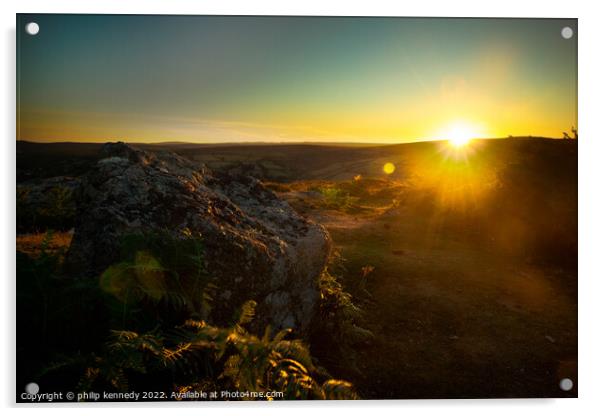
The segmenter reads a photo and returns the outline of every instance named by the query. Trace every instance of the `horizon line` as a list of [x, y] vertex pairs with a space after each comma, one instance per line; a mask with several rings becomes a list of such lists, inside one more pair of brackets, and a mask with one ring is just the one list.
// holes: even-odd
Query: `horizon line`
[[[416, 143], [445, 141], [450, 140], [445, 138], [429, 139], [417, 139], [409, 141], [391, 142], [372, 142], [350, 141], [263, 141], [259, 140], [247, 141], [208, 141], [202, 142], [170, 140], [155, 142], [129, 141], [125, 139], [116, 138], [112, 140], [98, 141], [88, 141], [67, 140], [57, 141], [45, 141], [34, 139], [16, 139], [16, 142], [23, 142], [41, 144], [102, 144], [114, 142], [122, 142], [134, 145], [138, 144], [147, 145], [164, 145], [171, 144], [194, 145], [286, 145], [294, 144], [317, 145], [321, 144], [338, 145], [395, 145]], [[534, 139], [565, 140], [560, 137], [553, 137], [529, 135], [524, 135], [516, 136], [510, 135], [505, 137], [483, 137], [473, 138], [470, 140], [492, 140], [515, 139]]]

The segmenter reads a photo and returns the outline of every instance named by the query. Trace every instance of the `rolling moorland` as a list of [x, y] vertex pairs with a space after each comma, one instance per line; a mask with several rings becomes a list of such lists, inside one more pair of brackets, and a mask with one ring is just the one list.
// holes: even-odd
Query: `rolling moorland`
[[[422, 142], [396, 145], [270, 144], [201, 145], [184, 143], [108, 147], [102, 144], [17, 142], [17, 369], [19, 386], [33, 380], [72, 390], [100, 388], [122, 391], [146, 385], [184, 392], [217, 389], [287, 391], [286, 398], [354, 398], [377, 399], [501, 397], [577, 397], [577, 141], [536, 138], [474, 140], [466, 147], [454, 148], [445, 142]], [[558, 382], [569, 376], [576, 384], [570, 392], [559, 390]], [[180, 239], [164, 228], [186, 223]], [[170, 275], [182, 280], [181, 288], [170, 287]], [[206, 218], [190, 220], [191, 211], [207, 213]]]

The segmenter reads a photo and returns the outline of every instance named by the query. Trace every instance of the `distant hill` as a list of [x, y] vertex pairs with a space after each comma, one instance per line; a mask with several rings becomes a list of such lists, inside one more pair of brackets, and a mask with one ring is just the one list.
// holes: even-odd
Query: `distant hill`
[[[171, 150], [216, 170], [238, 169], [263, 179], [285, 181], [309, 179], [342, 180], [349, 179], [356, 175], [382, 176], [382, 166], [388, 162], [394, 163], [397, 169], [392, 178], [403, 178], [412, 166], [417, 167], [431, 159], [443, 156], [450, 150], [446, 141], [424, 141], [420, 142], [387, 145], [322, 143], [271, 144], [267, 143], [246, 143], [202, 144], [175, 142], [152, 144], [138, 144], [134, 146], [148, 150]], [[62, 175], [77, 176], [85, 172], [98, 157], [101, 143], [78, 143], [74, 142], [40, 143], [17, 141], [17, 181]], [[467, 151], [474, 154], [473, 163], [490, 163], [496, 165], [508, 163], [536, 154], [551, 162], [567, 160], [574, 156], [576, 164], [576, 141], [529, 137], [517, 137], [502, 139], [474, 139]]]

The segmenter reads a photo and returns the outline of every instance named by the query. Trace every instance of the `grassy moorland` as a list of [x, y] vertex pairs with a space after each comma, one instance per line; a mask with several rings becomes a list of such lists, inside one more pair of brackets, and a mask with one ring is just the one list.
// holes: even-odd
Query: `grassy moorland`
[[[313, 189], [311, 183], [296, 184], [281, 194], [299, 209], [326, 226], [332, 235], [338, 255], [335, 267], [355, 302], [364, 310], [361, 325], [377, 335], [372, 343], [359, 347], [352, 366], [328, 355], [328, 347], [314, 351], [343, 377], [353, 381], [364, 398], [531, 397], [558, 395], [558, 380], [564, 377], [576, 378], [576, 271], [569, 257], [570, 247], [564, 246], [566, 257], [557, 260], [547, 257], [543, 235], [529, 247], [522, 247], [519, 240], [508, 246], [505, 228], [486, 231], [489, 225], [464, 216], [469, 213], [448, 213], [442, 218], [435, 201], [423, 201], [417, 207], [412, 199], [397, 200], [403, 187], [388, 181], [366, 181], [364, 185], [357, 183], [320, 184], [318, 192], [310, 191], [300, 198], [298, 187]], [[348, 186], [362, 188], [362, 196], [344, 198], [327, 189], [348, 189]]]
[[[334, 326], [317, 327], [306, 345], [281, 335], [252, 333], [245, 328], [252, 319], [253, 305], [242, 305], [230, 328], [217, 328], [199, 318], [201, 310], [195, 312], [193, 321], [175, 327], [180, 334], [151, 332], [164, 306], [152, 302], [153, 288], [128, 309], [114, 292], [98, 291], [97, 282], [71, 287], [60, 279], [61, 259], [71, 240], [63, 199], [39, 210], [22, 200], [21, 210], [38, 221], [24, 221], [17, 237], [19, 306], [18, 341], [21, 357], [37, 352], [41, 335], [47, 347], [37, 360], [18, 367], [26, 377], [42, 372], [46, 378], [58, 371], [65, 386], [112, 385], [116, 390], [130, 383], [144, 386], [144, 373], [152, 381], [170, 374], [170, 382], [182, 389], [229, 387], [266, 388], [272, 370], [288, 365], [297, 378], [277, 380], [269, 388], [289, 386], [289, 397], [334, 398], [352, 396], [349, 381], [362, 398], [575, 397], [578, 389], [563, 393], [557, 385], [565, 376], [577, 380], [577, 143], [573, 140], [523, 139], [474, 141], [461, 150], [436, 142], [386, 146], [288, 145], [144, 145], [150, 149], [168, 148], [217, 170], [231, 170], [253, 174], [301, 214], [327, 227], [335, 247], [329, 267], [322, 278], [323, 320]], [[96, 160], [94, 145], [69, 144], [46, 145], [19, 143], [17, 157], [19, 184], [59, 175], [78, 177]], [[165, 257], [171, 248], [160, 245], [144, 248], [173, 269], [188, 268]], [[210, 341], [217, 350], [181, 351], [182, 339]], [[276, 357], [274, 367], [249, 365], [260, 357]], [[169, 299], [169, 313], [179, 314], [180, 293]], [[115, 270], [126, 270], [133, 259], [127, 254]], [[197, 379], [180, 367], [194, 368], [204, 376]], [[90, 332], [86, 316], [101, 323]], [[394, 172], [383, 173], [384, 164], [393, 164]], [[42, 321], [30, 317], [39, 315], [39, 307], [45, 310]], [[130, 351], [116, 361], [115, 351]], [[84, 303], [68, 303], [68, 299], [86, 299]], [[215, 351], [228, 351], [223, 361]], [[65, 316], [78, 317], [64, 325]]]

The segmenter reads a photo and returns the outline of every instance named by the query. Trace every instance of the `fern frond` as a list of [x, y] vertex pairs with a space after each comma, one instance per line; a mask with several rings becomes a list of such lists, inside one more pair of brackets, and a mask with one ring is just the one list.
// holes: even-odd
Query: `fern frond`
[[253, 300], [249, 300], [244, 303], [241, 307], [241, 311], [237, 323], [238, 325], [242, 326], [249, 323], [254, 319], [256, 310], [257, 302]]
[[322, 384], [321, 388], [324, 394], [324, 398], [330, 400], [356, 400], [360, 398], [354, 390], [352, 385], [348, 382], [340, 380], [336, 380], [332, 379], [327, 381]]

